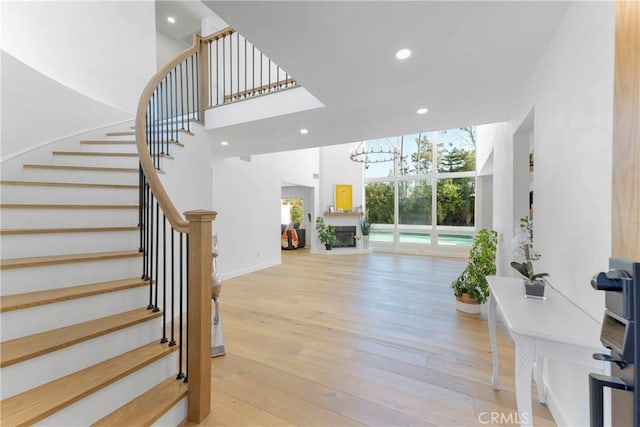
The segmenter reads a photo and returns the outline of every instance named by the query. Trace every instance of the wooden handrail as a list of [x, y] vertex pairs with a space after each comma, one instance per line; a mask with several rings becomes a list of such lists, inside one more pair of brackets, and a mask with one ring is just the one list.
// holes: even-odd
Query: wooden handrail
[[[141, 95], [136, 113], [135, 130], [136, 144], [141, 166], [151, 191], [158, 202], [167, 219], [176, 231], [188, 234], [189, 228], [188, 223], [178, 211], [166, 191], [159, 178], [146, 144], [146, 138], [145, 119], [147, 107], [153, 93], [164, 77], [179, 64], [192, 55], [200, 48], [201, 44], [234, 33], [234, 29], [229, 27], [204, 37], [195, 34], [192, 46], [162, 68], [152, 77], [145, 87]], [[200, 75], [207, 77], [209, 73]]]

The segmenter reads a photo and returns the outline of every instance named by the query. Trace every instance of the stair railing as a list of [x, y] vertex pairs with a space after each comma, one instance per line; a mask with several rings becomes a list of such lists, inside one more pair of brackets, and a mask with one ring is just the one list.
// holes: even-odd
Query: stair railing
[[210, 396], [211, 390], [210, 369], [211, 331], [212, 223], [216, 216], [215, 212], [204, 210], [185, 211], [184, 217], [179, 213], [158, 177], [162, 158], [169, 156], [173, 145], [178, 144], [180, 134], [191, 133], [191, 121], [204, 122], [204, 109], [296, 86], [297, 82], [233, 29], [226, 28], [208, 36], [194, 35], [193, 45], [157, 72], [145, 87], [138, 104], [135, 133], [140, 166], [139, 191], [140, 250], [143, 254], [142, 278], [149, 280], [149, 298], [148, 309], [162, 312], [163, 325], [161, 343], [178, 347], [179, 368], [176, 378], [189, 383], [188, 420], [199, 424], [210, 412]]
[[195, 35], [193, 45], [156, 73], [143, 90], [137, 109], [135, 133], [140, 166], [139, 195], [140, 250], [143, 254], [142, 277], [149, 280], [149, 309], [164, 313], [160, 343], [178, 347], [179, 361], [177, 379], [188, 382], [188, 421], [199, 423], [210, 413], [211, 382], [210, 378], [211, 314], [212, 223], [217, 213], [206, 210], [185, 211], [184, 218], [177, 210], [158, 176], [162, 158], [170, 154], [171, 146], [178, 142], [180, 133], [191, 132], [191, 121], [201, 121], [203, 110], [203, 100], [208, 91], [209, 71], [206, 45], [208, 41], [232, 33], [233, 29], [226, 29], [207, 37]]

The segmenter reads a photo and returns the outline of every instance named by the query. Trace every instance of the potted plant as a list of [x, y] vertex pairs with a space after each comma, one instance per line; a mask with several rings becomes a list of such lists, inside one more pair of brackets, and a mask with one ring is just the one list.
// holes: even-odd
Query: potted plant
[[514, 244], [514, 253], [522, 262], [512, 261], [511, 266], [524, 277], [524, 293], [525, 297], [544, 299], [545, 286], [547, 283], [545, 278], [549, 273], [534, 273], [533, 262], [541, 258], [541, 254], [534, 249], [532, 241], [533, 231], [528, 216], [521, 219], [520, 227], [516, 230], [513, 242]]
[[369, 236], [371, 228], [371, 224], [367, 218], [362, 218], [360, 222], [360, 231], [363, 237], [363, 247], [364, 249], [368, 249], [369, 245]]
[[323, 217], [316, 217], [316, 230], [321, 243], [325, 245], [325, 250], [331, 250], [337, 239], [336, 236], [336, 231], [334, 226], [329, 224], [325, 224]]
[[470, 252], [468, 265], [456, 280], [451, 285], [457, 301], [456, 306], [458, 310], [468, 313], [480, 313], [480, 306], [486, 302], [489, 296], [489, 289], [486, 276], [493, 275], [497, 272], [495, 262], [498, 237], [497, 232], [493, 230], [481, 229], [474, 238], [472, 247]]

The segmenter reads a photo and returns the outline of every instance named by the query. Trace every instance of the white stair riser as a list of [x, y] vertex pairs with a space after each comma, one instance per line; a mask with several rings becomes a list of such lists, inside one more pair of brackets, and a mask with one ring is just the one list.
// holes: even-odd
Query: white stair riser
[[1, 185], [1, 197], [2, 203], [38, 203], [43, 204], [52, 203], [61, 204], [59, 203], [108, 204], [138, 204], [139, 195], [138, 188], [127, 188], [123, 189], [105, 188], [83, 187], [58, 187], [36, 186], [8, 185]]
[[[12, 396], [108, 359], [138, 347], [143, 343], [147, 343], [161, 339], [160, 329], [161, 321], [157, 319], [153, 320], [108, 334], [19, 363], [2, 368], [2, 399]], [[89, 425], [85, 424], [71, 423], [58, 425]]]
[[137, 153], [137, 144], [120, 144], [98, 143], [82, 143], [73, 149], [76, 151], [91, 152], [110, 152]]
[[139, 180], [139, 176], [138, 172], [125, 172], [70, 170], [40, 169], [25, 168], [23, 175], [25, 180], [63, 182], [86, 183], [126, 184], [138, 185]]
[[133, 258], [113, 259], [104, 261], [84, 262], [75, 264], [64, 264], [4, 270], [0, 270], [0, 281], [2, 285], [2, 294], [7, 295], [45, 290], [77, 285], [113, 280], [130, 277], [140, 277], [142, 273], [142, 256]]
[[50, 426], [84, 426], [92, 424], [127, 403], [172, 375], [176, 375], [177, 359], [177, 351], [168, 356], [159, 360], [106, 387], [44, 420], [37, 425]]
[[130, 208], [122, 209], [38, 209], [6, 208], [1, 210], [1, 225], [3, 229], [8, 228], [34, 228], [71, 227], [98, 227], [121, 226], [137, 226], [138, 222], [138, 210]]
[[186, 420], [188, 413], [188, 401], [186, 396], [179, 401], [151, 426], [158, 427], [174, 427], [182, 424]]
[[77, 165], [84, 166], [107, 167], [137, 168], [139, 164], [139, 161], [137, 157], [93, 156], [65, 155], [53, 155], [52, 157], [51, 164], [60, 165]]
[[149, 285], [136, 288], [54, 303], [18, 310], [0, 313], [0, 322], [3, 342], [9, 340], [95, 319], [148, 306], [149, 300]]
[[140, 233], [135, 231], [101, 232], [63, 233], [6, 235], [1, 238], [1, 255], [3, 259], [12, 258], [59, 255], [75, 253], [132, 250], [139, 249]]

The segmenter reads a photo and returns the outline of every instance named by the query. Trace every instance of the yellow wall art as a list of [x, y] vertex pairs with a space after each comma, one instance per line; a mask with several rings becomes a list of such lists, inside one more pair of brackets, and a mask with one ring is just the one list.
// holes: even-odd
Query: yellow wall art
[[335, 184], [335, 207], [337, 212], [344, 212], [351, 211], [353, 207], [352, 204], [352, 185], [348, 184]]

